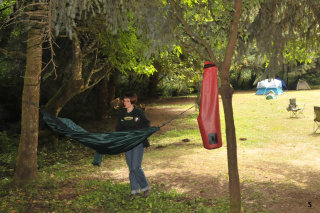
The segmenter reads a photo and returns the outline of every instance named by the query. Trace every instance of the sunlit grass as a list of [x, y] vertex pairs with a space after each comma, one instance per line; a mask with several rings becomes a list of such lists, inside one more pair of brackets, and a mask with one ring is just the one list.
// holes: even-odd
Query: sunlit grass
[[[241, 146], [262, 146], [266, 143], [275, 142], [286, 142], [289, 138], [294, 137], [298, 139], [312, 133], [313, 125], [313, 105], [320, 105], [320, 90], [312, 90], [308, 91], [295, 91], [285, 92], [284, 95], [280, 95], [274, 100], [266, 100], [264, 95], [255, 95], [254, 91], [233, 94], [233, 102], [234, 120], [236, 129], [237, 143]], [[179, 140], [185, 138], [191, 138], [196, 141], [201, 141], [201, 137], [198, 130], [198, 125], [196, 120], [198, 115], [198, 110], [195, 108], [189, 110], [186, 114], [180, 116], [171, 126], [169, 131], [162, 135], [150, 139], [158, 142], [164, 142], [172, 140]], [[294, 118], [290, 118], [289, 114], [286, 109], [290, 98], [296, 98], [298, 104], [305, 104], [304, 117]], [[178, 108], [184, 111], [195, 104], [187, 102], [186, 104], [173, 104], [154, 106], [165, 110], [167, 108]], [[220, 98], [220, 115], [221, 129], [224, 145], [226, 145], [225, 136], [225, 128], [224, 113], [222, 103]], [[295, 136], [291, 134], [302, 133]], [[178, 116], [180, 111], [176, 111]]]

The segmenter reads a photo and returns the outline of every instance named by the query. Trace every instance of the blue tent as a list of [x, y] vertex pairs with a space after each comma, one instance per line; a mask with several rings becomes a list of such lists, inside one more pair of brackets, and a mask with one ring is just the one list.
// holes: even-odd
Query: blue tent
[[257, 88], [256, 95], [266, 95], [271, 91], [273, 91], [276, 95], [280, 95], [283, 94], [282, 85], [281, 81], [276, 79], [265, 79], [265, 80], [258, 82]]
[[288, 89], [285, 83], [282, 79], [278, 78], [276, 78], [276, 79], [281, 81], [282, 85], [282, 89], [284, 89], [288, 90]]

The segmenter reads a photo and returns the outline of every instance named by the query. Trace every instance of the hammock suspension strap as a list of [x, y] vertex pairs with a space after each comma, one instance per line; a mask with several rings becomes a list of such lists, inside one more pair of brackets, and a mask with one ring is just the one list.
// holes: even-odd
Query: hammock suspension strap
[[158, 127], [160, 128], [172, 122], [172, 121], [177, 119], [183, 114], [189, 110], [196, 106], [197, 105], [194, 105], [192, 106], [186, 110], [182, 112], [172, 119], [168, 121], [165, 122]]

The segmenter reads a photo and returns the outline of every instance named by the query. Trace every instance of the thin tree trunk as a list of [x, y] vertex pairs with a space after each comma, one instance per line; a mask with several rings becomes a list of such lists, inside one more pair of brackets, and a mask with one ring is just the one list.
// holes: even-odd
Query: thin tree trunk
[[241, 200], [240, 185], [238, 169], [237, 152], [237, 146], [235, 128], [233, 112], [232, 101], [233, 89], [230, 85], [230, 69], [233, 55], [238, 35], [238, 27], [240, 19], [241, 14], [241, 10], [242, 0], [235, 0], [233, 21], [230, 27], [230, 36], [229, 40], [225, 54], [224, 61], [221, 65], [220, 69], [221, 87], [221, 93], [224, 110], [225, 118], [226, 129], [227, 147], [228, 165], [229, 179], [229, 189], [230, 197], [231, 213], [237, 213], [241, 212]]
[[159, 70], [158, 72], [154, 72], [152, 76], [149, 77], [148, 92], [148, 97], [151, 98], [158, 98], [158, 91], [159, 75]]
[[110, 77], [108, 83], [107, 87], [108, 91], [107, 101], [110, 107], [111, 107], [110, 102], [115, 99], [116, 91], [118, 84], [119, 77], [120, 75], [120, 71], [116, 69], [115, 68], [112, 72]]
[[22, 104], [21, 127], [21, 134], [16, 165], [16, 171], [14, 177], [14, 181], [18, 186], [29, 182], [37, 178], [37, 150], [38, 142], [39, 108], [40, 84], [42, 66], [42, 46], [43, 36], [41, 30], [36, 28], [31, 28], [28, 34], [27, 53], [27, 59], [26, 70], [24, 80], [24, 85], [22, 97]]
[[162, 68], [160, 63], [157, 61], [156, 60], [153, 64], [153, 65], [157, 71], [158, 72], [154, 72], [152, 76], [149, 77], [148, 92], [148, 97], [151, 98], [158, 98], [158, 89], [159, 77], [159, 73], [160, 73]]
[[116, 90], [118, 82], [120, 72], [116, 69], [114, 69], [111, 73], [110, 77], [106, 76], [98, 85], [97, 106], [97, 111], [98, 113], [97, 117], [101, 119], [105, 119], [108, 114], [110, 109], [112, 109], [111, 102], [111, 101], [115, 99]]
[[232, 99], [233, 89], [229, 86], [231, 85], [223, 84], [221, 90], [222, 101], [223, 105], [225, 118], [226, 129], [227, 151], [228, 164], [229, 182], [229, 189], [231, 208], [231, 212], [236, 213], [241, 212], [241, 200], [240, 185], [238, 169], [237, 152], [237, 146], [235, 129], [233, 111]]
[[107, 76], [105, 78], [100, 81], [97, 85], [97, 112], [96, 117], [97, 117], [102, 120], [104, 120], [108, 114], [108, 110], [110, 109], [109, 99], [108, 94], [109, 96], [109, 91], [108, 84], [109, 80]]
[[76, 95], [80, 93], [83, 85], [83, 80], [75, 80], [71, 79], [68, 81], [64, 81], [63, 85], [61, 86], [57, 92], [48, 102], [45, 107], [46, 110], [50, 113], [56, 116], [58, 116], [60, 112], [66, 103], [72, 98]]

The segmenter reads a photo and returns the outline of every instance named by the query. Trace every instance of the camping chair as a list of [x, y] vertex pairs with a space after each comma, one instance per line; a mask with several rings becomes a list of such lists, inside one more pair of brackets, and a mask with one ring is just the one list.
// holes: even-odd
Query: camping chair
[[315, 128], [314, 133], [316, 133], [316, 132], [320, 127], [320, 107], [318, 106], [314, 106], [314, 110], [315, 118], [314, 117]]
[[289, 100], [290, 102], [288, 106], [287, 107], [287, 111], [290, 112], [290, 117], [293, 118], [291, 117], [296, 117], [297, 119], [298, 115], [302, 115], [304, 118], [303, 112], [305, 105], [304, 103], [302, 107], [301, 107], [296, 104], [296, 98], [293, 98]]

